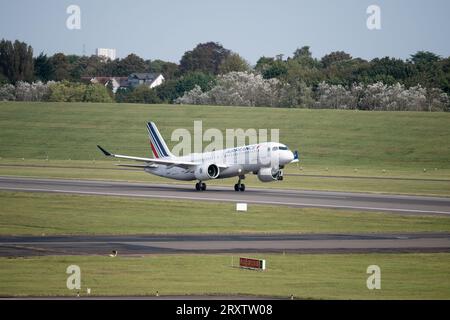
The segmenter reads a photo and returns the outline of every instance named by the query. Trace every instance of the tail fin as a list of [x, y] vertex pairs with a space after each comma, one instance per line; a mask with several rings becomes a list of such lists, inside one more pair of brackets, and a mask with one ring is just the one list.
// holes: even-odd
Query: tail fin
[[151, 148], [153, 153], [156, 158], [160, 158], [173, 157], [173, 156], [170, 151], [156, 126], [153, 122], [149, 122], [148, 124], [147, 122], [147, 128], [149, 133], [150, 141]]

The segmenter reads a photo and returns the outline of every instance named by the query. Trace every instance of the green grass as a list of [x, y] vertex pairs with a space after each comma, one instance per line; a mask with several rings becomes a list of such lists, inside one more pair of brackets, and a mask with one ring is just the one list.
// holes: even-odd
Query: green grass
[[[301, 165], [287, 168], [287, 174], [353, 176], [353, 178], [331, 178], [304, 176], [287, 176], [283, 183], [263, 184], [250, 177], [246, 181], [247, 186], [334, 190], [450, 195], [450, 113], [372, 112], [197, 106], [9, 102], [0, 104], [0, 175], [127, 180], [171, 183], [175, 181], [158, 178], [141, 172], [113, 170], [115, 162], [105, 161], [95, 146], [100, 144], [114, 152], [139, 156], [150, 156], [145, 121], [154, 120], [171, 148], [175, 144], [169, 140], [175, 128], [186, 128], [192, 131], [194, 120], [203, 120], [203, 128], [257, 128], [279, 128], [281, 142], [301, 151]], [[67, 276], [65, 272], [68, 265], [75, 264], [81, 266], [83, 292], [89, 287], [95, 295], [151, 295], [157, 291], [161, 294], [243, 294], [288, 297], [292, 294], [300, 298], [375, 299], [450, 299], [450, 254], [428, 254], [280, 255], [264, 255], [269, 269], [265, 272], [254, 272], [230, 267], [231, 255], [170, 255], [142, 257], [49, 257], [10, 259], [0, 257], [0, 295], [75, 295], [65, 287]], [[246, 214], [236, 214], [233, 203], [216, 203], [28, 193], [0, 192], [0, 235], [83, 234], [251, 233], [367, 233], [396, 232], [450, 232], [450, 218], [438, 216], [411, 216], [396, 214], [251, 205]], [[382, 291], [369, 291], [366, 287], [366, 267], [373, 264], [380, 265], [382, 272]], [[437, 181], [422, 180], [356, 179], [366, 177], [441, 179]], [[234, 180], [210, 182], [214, 184], [234, 184]]]
[[[12, 259], [0, 258], [0, 296], [74, 296], [76, 292], [68, 290], [66, 286], [67, 275], [66, 268], [73, 263], [81, 268], [81, 294], [86, 296], [86, 290], [90, 287], [92, 295], [153, 295], [158, 291], [160, 295], [209, 294], [252, 295], [289, 298], [292, 294], [297, 298], [330, 299], [450, 299], [450, 254], [393, 254], [293, 255], [269, 254], [256, 256], [266, 259], [268, 269], [264, 272], [257, 272], [231, 267], [232, 255], [158, 255], [143, 257], [121, 257], [113, 258], [97, 256], [78, 256], [26, 258]], [[366, 270], [368, 266], [376, 264], [381, 268], [381, 290], [368, 290], [366, 286], [367, 277]], [[232, 259], [237, 263], [238, 255]]]
[[324, 209], [277, 207], [250, 204], [248, 213], [236, 213], [234, 203], [218, 203], [148, 199], [33, 193], [24, 193], [0, 192], [0, 235], [31, 235], [96, 234], [152, 234], [237, 233], [371, 233], [394, 232], [450, 232], [450, 216], [423, 216]]
[[175, 144], [169, 141], [172, 131], [177, 128], [186, 128], [192, 130], [194, 120], [203, 120], [203, 128], [217, 128], [221, 130], [228, 128], [280, 128], [280, 140], [294, 149], [300, 149], [303, 165], [342, 166], [380, 168], [390, 167], [450, 169], [450, 113], [388, 112], [371, 112], [320, 110], [199, 106], [64, 103], [5, 103], [0, 103], [0, 133], [2, 141], [0, 145], [0, 158], [13, 158], [42, 159], [48, 155], [50, 159], [61, 159], [88, 160], [101, 157], [95, 145], [100, 144], [115, 151], [127, 154], [150, 155], [150, 151], [145, 123], [148, 119], [155, 121], [170, 147]]
[[[248, 186], [283, 188], [401, 193], [450, 196], [450, 113], [380, 112], [228, 107], [198, 106], [110, 104], [0, 102], [0, 175], [14, 175], [52, 177], [105, 179], [158, 182], [175, 182], [138, 172], [111, 170], [94, 170], [98, 168], [114, 168], [114, 161], [106, 161], [95, 145], [100, 144], [114, 152], [142, 156], [151, 156], [145, 124], [147, 120], [154, 120], [171, 148], [176, 143], [170, 141], [171, 132], [177, 128], [186, 128], [192, 131], [194, 120], [203, 120], [203, 128], [217, 128], [223, 131], [227, 128], [280, 128], [280, 141], [301, 152], [301, 164], [287, 167], [286, 172], [307, 175], [366, 177], [438, 179], [443, 181], [353, 179], [289, 176], [282, 183], [262, 184], [251, 176], [246, 182]], [[234, 181], [213, 181], [212, 184], [234, 185]], [[47, 167], [42, 168], [26, 167], [34, 162]], [[23, 167], [6, 167], [7, 164], [23, 165]], [[61, 168], [48, 167], [55, 164]]]

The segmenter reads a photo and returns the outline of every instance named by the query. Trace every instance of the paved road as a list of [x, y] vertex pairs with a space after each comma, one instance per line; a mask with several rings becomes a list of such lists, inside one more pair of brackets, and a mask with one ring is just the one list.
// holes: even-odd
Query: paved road
[[424, 233], [422, 234], [361, 234], [345, 235], [323, 234], [287, 235], [177, 235], [147, 236], [37, 236], [20, 237], [8, 236], [0, 237], [0, 256], [70, 255], [109, 255], [114, 249], [121, 255], [165, 254], [182, 253], [214, 253], [287, 252], [310, 253], [339, 253], [362, 252], [450, 252], [450, 233]]
[[151, 198], [160, 198], [184, 200], [238, 202], [275, 205], [284, 205], [298, 207], [309, 207], [358, 210], [383, 211], [414, 214], [429, 214], [450, 215], [450, 198], [372, 194], [340, 192], [308, 191], [252, 188], [248, 187], [245, 192], [236, 192], [229, 187], [208, 186], [208, 190], [204, 192], [196, 192], [193, 186], [172, 184], [152, 184], [104, 181], [52, 179], [40, 179], [16, 177], [0, 177], [0, 190], [8, 190], [81, 194]]

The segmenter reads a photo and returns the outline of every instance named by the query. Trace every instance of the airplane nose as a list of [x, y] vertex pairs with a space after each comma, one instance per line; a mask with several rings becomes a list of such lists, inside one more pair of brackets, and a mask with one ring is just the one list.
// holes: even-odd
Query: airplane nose
[[293, 161], [295, 157], [292, 151], [289, 151], [289, 162], [292, 162]]
[[282, 158], [284, 163], [287, 163], [285, 164], [292, 162], [294, 159], [294, 154], [289, 150], [290, 151], [285, 151], [283, 154]]

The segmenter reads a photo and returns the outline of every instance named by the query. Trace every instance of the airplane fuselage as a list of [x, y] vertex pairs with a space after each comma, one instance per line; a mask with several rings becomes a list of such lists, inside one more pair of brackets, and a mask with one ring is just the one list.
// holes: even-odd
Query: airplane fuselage
[[[256, 173], [262, 168], [272, 168], [277, 170], [283, 167], [294, 159], [294, 154], [283, 145], [278, 143], [269, 142], [257, 144], [202, 153], [195, 153], [185, 156], [177, 157], [177, 160], [202, 163], [206, 166], [210, 164], [214, 164], [224, 169], [219, 169], [219, 173], [216, 179], [228, 178], [238, 176], [243, 176], [251, 172]], [[196, 168], [190, 167], [183, 168], [175, 166], [158, 164], [156, 167], [146, 168], [145, 171], [151, 174], [172, 179], [188, 181], [199, 180], [196, 174]]]

